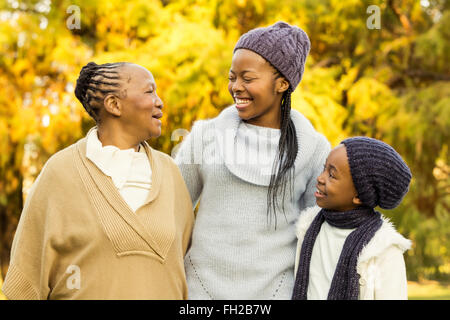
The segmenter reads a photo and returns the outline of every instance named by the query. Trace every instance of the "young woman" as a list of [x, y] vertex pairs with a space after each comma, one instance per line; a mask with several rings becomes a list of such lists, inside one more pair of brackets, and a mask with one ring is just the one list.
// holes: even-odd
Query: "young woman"
[[389, 220], [373, 209], [377, 206], [386, 209], [392, 209], [399, 205], [403, 197], [407, 193], [412, 176], [410, 170], [399, 154], [390, 146], [381, 141], [365, 137], [354, 137], [345, 140], [331, 151], [323, 171], [317, 178], [317, 190], [315, 194], [318, 206], [309, 208], [302, 212], [297, 223], [298, 246], [296, 263], [297, 275], [292, 299], [305, 300], [354, 300], [358, 299], [367, 300], [407, 299], [407, 280], [403, 253], [411, 247], [411, 242], [397, 232]]
[[27, 198], [13, 243], [10, 266], [2, 289], [8, 299], [182, 299], [188, 297], [183, 260], [189, 242], [193, 221], [192, 204], [188, 192], [178, 168], [170, 157], [151, 148], [144, 140], [161, 135], [162, 102], [156, 93], [156, 83], [151, 73], [143, 67], [128, 63], [111, 63], [99, 65], [92, 62], [82, 68], [74, 93], [89, 114], [95, 119], [97, 126], [91, 129], [86, 137], [51, 157], [42, 170]]
[[179, 149], [176, 159], [189, 190], [194, 206], [200, 201], [193, 233], [192, 243], [185, 260], [190, 299], [290, 299], [294, 282], [294, 263], [296, 244], [294, 224], [301, 210], [314, 204], [315, 178], [321, 171], [330, 147], [325, 137], [316, 132], [308, 120], [300, 113], [291, 109], [291, 94], [300, 82], [310, 45], [309, 39], [303, 30], [283, 22], [279, 22], [269, 27], [254, 29], [242, 36], [235, 47], [229, 75], [229, 90], [236, 104], [224, 110], [216, 119], [195, 122], [191, 132]]

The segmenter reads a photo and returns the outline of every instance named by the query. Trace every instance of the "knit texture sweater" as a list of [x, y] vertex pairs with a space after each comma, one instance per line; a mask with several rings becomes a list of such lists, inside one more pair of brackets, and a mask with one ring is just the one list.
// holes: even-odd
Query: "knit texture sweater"
[[235, 140], [241, 120], [234, 106], [224, 110], [218, 117], [208, 120], [197, 121], [181, 146], [176, 159], [189, 190], [194, 206], [199, 203], [192, 239], [192, 243], [185, 260], [185, 265], [190, 299], [290, 299], [293, 290], [296, 241], [294, 224], [301, 210], [315, 203], [314, 192], [317, 177], [323, 169], [323, 165], [330, 150], [330, 145], [324, 136], [315, 131], [311, 124], [305, 117], [295, 110], [291, 110], [291, 117], [295, 124], [299, 147], [295, 163], [293, 198], [287, 196], [285, 200], [285, 215], [281, 212], [277, 213], [277, 228], [267, 222], [267, 194], [270, 177], [263, 166], [242, 164], [242, 157], [250, 156], [243, 144], [236, 144]]
[[170, 157], [144, 144], [152, 169], [152, 186], [147, 204], [133, 212], [123, 199], [111, 179], [86, 157], [86, 137], [75, 144], [53, 155], [47, 162], [33, 186], [27, 198], [12, 245], [11, 261], [2, 290], [8, 299], [183, 299], [188, 296], [183, 262], [190, 238], [194, 218], [191, 200], [180, 172]]

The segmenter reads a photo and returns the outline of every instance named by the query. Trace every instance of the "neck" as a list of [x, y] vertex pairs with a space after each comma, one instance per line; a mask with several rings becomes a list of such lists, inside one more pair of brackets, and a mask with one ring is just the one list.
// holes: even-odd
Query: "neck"
[[280, 129], [281, 127], [281, 110], [279, 109], [274, 112], [270, 112], [270, 111], [263, 115], [262, 116], [246, 120], [243, 120], [247, 123], [253, 125], [275, 129]]
[[139, 144], [142, 142], [137, 137], [129, 134], [128, 135], [126, 131], [122, 130], [116, 126], [112, 125], [102, 125], [98, 127], [98, 138], [102, 144], [102, 146], [112, 145], [122, 150], [134, 148], [133, 149], [138, 152]]
[[258, 126], [276, 129], [281, 129], [281, 110], [282, 94], [276, 100], [272, 106], [266, 111], [262, 114], [254, 118], [245, 120], [244, 121], [250, 124]]

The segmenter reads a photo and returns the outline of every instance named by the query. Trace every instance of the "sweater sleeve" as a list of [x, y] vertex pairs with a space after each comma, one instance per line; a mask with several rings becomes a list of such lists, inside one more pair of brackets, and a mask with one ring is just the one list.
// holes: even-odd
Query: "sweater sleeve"
[[50, 263], [47, 256], [45, 247], [46, 237], [46, 226], [47, 206], [49, 195], [48, 185], [47, 181], [51, 180], [49, 171], [46, 165], [32, 187], [24, 205], [12, 244], [10, 264], [5, 279], [2, 290], [6, 297], [11, 300], [30, 300], [47, 299], [50, 289], [48, 284], [49, 275], [46, 268]]
[[322, 173], [324, 164], [326, 163], [326, 160], [331, 149], [330, 144], [324, 136], [318, 133], [317, 144], [314, 156], [311, 159], [311, 167], [312, 173], [310, 178], [308, 182], [304, 193], [300, 201], [300, 209], [302, 210], [306, 208], [311, 207], [316, 205], [316, 200], [314, 195], [316, 188], [317, 180], [318, 176]]
[[176, 156], [175, 161], [179, 168], [188, 189], [194, 209], [197, 205], [203, 188], [203, 181], [200, 170], [202, 161], [202, 149], [201, 142], [202, 134], [201, 122], [197, 121], [194, 125], [190, 134], [183, 140]]
[[377, 265], [377, 276], [375, 280], [375, 287], [374, 300], [408, 300], [407, 291], [407, 282], [406, 269], [402, 250], [396, 246], [391, 246], [379, 257]]

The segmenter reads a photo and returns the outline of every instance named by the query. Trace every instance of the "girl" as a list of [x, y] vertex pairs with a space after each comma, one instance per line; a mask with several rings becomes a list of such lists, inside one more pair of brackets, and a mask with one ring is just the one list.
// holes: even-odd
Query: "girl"
[[193, 233], [192, 243], [185, 260], [190, 299], [290, 299], [294, 281], [294, 262], [296, 242], [294, 224], [301, 210], [314, 204], [315, 178], [320, 172], [330, 149], [328, 141], [316, 131], [304, 116], [291, 108], [291, 94], [300, 82], [310, 45], [309, 39], [303, 30], [283, 22], [279, 22], [269, 27], [254, 29], [242, 36], [236, 45], [229, 74], [229, 91], [236, 104], [227, 108], [216, 118], [195, 123], [190, 134], [182, 144], [176, 158], [195, 206], [201, 197]]
[[8, 299], [182, 299], [188, 297], [183, 261], [190, 237], [193, 220], [192, 204], [187, 190], [177, 167], [169, 156], [152, 149], [144, 140], [161, 135], [162, 102], [156, 93], [156, 83], [151, 73], [143, 67], [128, 63], [111, 63], [99, 65], [92, 62], [82, 68], [74, 93], [97, 125], [89, 131], [86, 137], [51, 157], [42, 170], [27, 198], [13, 242], [10, 265], [2, 290]]
[[297, 226], [298, 245], [296, 262], [297, 274], [293, 299], [329, 299], [333, 300], [378, 299], [407, 299], [407, 280], [403, 252], [411, 247], [411, 243], [397, 232], [389, 221], [374, 209], [377, 205], [385, 209], [393, 209], [399, 204], [408, 190], [411, 177], [411, 172], [398, 153], [388, 145], [378, 140], [365, 137], [355, 137], [344, 140], [341, 145], [332, 150], [322, 173], [317, 179], [317, 190], [315, 194], [318, 207], [312, 207], [301, 213]]

